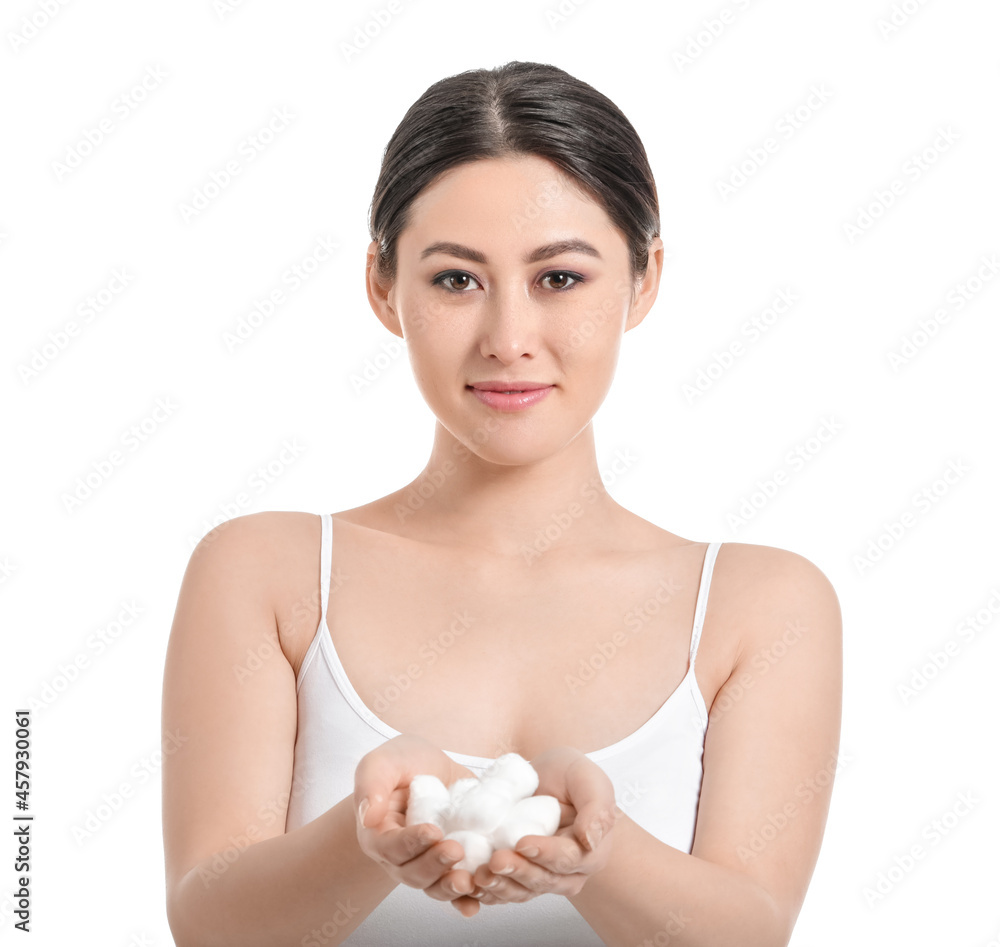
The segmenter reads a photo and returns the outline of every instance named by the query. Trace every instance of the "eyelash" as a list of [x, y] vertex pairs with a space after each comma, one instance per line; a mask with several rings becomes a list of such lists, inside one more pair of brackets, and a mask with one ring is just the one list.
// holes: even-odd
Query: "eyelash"
[[[442, 285], [447, 292], [457, 295], [468, 293], [468, 289], [461, 290], [449, 288], [445, 285], [447, 280], [457, 276], [467, 276], [478, 283], [475, 277], [465, 271], [451, 270], [440, 274], [432, 280], [432, 285]], [[558, 293], [563, 293], [567, 292], [577, 285], [586, 281], [580, 274], [566, 270], [553, 270], [545, 273], [541, 278], [542, 280], [555, 275], [568, 276], [574, 281], [567, 286], [552, 291]]]

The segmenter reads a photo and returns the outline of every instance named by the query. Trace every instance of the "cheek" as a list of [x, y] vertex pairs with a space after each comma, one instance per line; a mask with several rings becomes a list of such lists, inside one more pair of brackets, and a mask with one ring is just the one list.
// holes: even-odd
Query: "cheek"
[[432, 391], [442, 383], [442, 367], [441, 362], [443, 355], [440, 348], [432, 345], [428, 345], [424, 337], [418, 336], [410, 336], [407, 340], [407, 351], [414, 376], [419, 386], [425, 393]]
[[418, 331], [407, 336], [407, 352], [414, 377], [420, 390], [430, 404], [443, 403], [443, 399], [456, 397], [464, 383], [462, 371], [468, 360], [463, 341], [456, 337], [455, 333], [440, 330], [441, 326], [435, 325], [423, 332]]
[[563, 369], [570, 375], [576, 374], [585, 375], [594, 379], [610, 380], [614, 373], [622, 340], [623, 317], [599, 315], [574, 322], [564, 334], [559, 348]]
[[578, 304], [566, 310], [559, 322], [560, 349], [567, 364], [599, 366], [605, 360], [614, 364], [624, 331], [629, 307], [628, 302], [618, 290], [589, 293], [585, 297], [581, 296]]
[[470, 348], [477, 344], [474, 329], [475, 314], [470, 308], [443, 301], [438, 294], [415, 292], [398, 299], [397, 310], [408, 346], [420, 350], [423, 362], [429, 359], [443, 363], [456, 357], [465, 359]]

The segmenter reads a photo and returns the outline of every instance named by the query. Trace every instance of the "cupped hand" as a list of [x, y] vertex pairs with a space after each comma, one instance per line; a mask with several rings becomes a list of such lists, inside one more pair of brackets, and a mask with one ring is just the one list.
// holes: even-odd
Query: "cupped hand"
[[477, 868], [473, 877], [476, 887], [470, 897], [485, 905], [526, 901], [546, 892], [570, 896], [579, 894], [589, 876], [602, 869], [610, 858], [613, 830], [617, 816], [613, 784], [605, 772], [581, 752], [572, 747], [563, 746], [550, 749], [530, 761], [540, 776], [536, 795], [552, 795], [561, 802], [562, 818], [554, 836], [524, 836], [513, 850], [497, 850], [488, 863]]
[[406, 826], [405, 817], [411, 779], [420, 774], [434, 774], [447, 786], [459, 779], [475, 775], [428, 741], [414, 734], [401, 734], [365, 755], [356, 768], [354, 797], [358, 840], [361, 850], [381, 866], [388, 876], [398, 883], [421, 889], [436, 900], [453, 901], [463, 914], [470, 917], [478, 911], [478, 902], [466, 896], [474, 890], [470, 872], [451, 869], [464, 855], [462, 846], [455, 840], [441, 841], [444, 833], [439, 827], [429, 823]]

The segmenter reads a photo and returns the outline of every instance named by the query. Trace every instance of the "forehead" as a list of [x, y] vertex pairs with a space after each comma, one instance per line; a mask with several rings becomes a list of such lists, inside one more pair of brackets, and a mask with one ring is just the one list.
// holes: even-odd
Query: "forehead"
[[482, 159], [464, 163], [443, 173], [421, 192], [411, 205], [407, 227], [399, 234], [400, 253], [416, 252], [432, 240], [445, 239], [475, 245], [508, 245], [521, 247], [556, 234], [585, 236], [592, 241], [623, 241], [602, 206], [584, 190], [578, 182], [549, 160], [535, 155]]

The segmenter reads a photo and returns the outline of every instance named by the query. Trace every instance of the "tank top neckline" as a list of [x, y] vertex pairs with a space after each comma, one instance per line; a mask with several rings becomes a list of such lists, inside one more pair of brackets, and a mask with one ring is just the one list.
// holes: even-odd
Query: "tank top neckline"
[[[713, 542], [708, 544], [701, 571], [686, 673], [671, 693], [648, 719], [630, 733], [609, 745], [584, 753], [587, 757], [596, 762], [626, 750], [639, 741], [675, 706], [675, 700], [685, 689], [691, 693], [703, 735], [708, 723], [707, 707], [695, 676], [695, 659], [702, 629], [714, 564], [721, 542]], [[375, 714], [362, 700], [347, 675], [326, 622], [332, 552], [332, 514], [321, 514], [322, 524], [321, 569], [321, 614], [316, 632], [304, 658], [297, 677], [296, 690], [300, 688], [306, 672], [313, 662], [317, 645], [322, 651], [328, 667], [341, 693], [354, 712], [370, 727], [388, 739], [401, 735], [401, 731], [396, 730]], [[484, 769], [495, 761], [490, 758], [443, 750], [451, 759], [469, 768]]]

